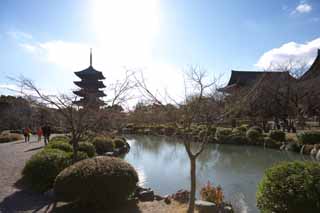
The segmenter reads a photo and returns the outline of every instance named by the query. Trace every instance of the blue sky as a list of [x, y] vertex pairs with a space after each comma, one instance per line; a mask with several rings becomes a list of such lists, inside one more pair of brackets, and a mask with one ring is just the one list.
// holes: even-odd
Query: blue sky
[[[2, 88], [11, 84], [6, 77], [23, 75], [34, 80], [39, 87], [49, 91], [67, 92], [75, 87], [71, 82], [77, 79], [72, 72], [86, 68], [89, 63], [89, 47], [93, 48], [93, 60], [95, 69], [102, 70], [107, 79], [105, 83], [109, 84], [121, 78], [126, 69], [142, 70], [153, 89], [165, 88], [176, 93], [182, 89], [181, 71], [189, 65], [198, 65], [208, 70], [211, 75], [223, 75], [220, 83], [227, 83], [231, 69], [240, 70], [266, 70], [271, 63], [283, 63], [287, 60], [303, 59], [309, 63], [313, 60], [320, 45], [320, 0], [301, 1], [297, 0], [197, 0], [72, 0], [0, 0], [0, 55], [1, 61], [0, 84]], [[5, 93], [5, 89], [1, 89], [0, 92]]]

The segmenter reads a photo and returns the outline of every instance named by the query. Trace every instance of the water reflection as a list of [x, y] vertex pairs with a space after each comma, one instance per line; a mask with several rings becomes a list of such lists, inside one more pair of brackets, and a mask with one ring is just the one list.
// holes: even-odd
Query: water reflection
[[[265, 149], [260, 147], [248, 146], [238, 146], [226, 145], [208, 144], [206, 148], [197, 160], [197, 189], [204, 185], [208, 180], [223, 187], [226, 199], [233, 202], [241, 212], [259, 212], [255, 206], [255, 195], [258, 183], [262, 177], [265, 169], [280, 161], [305, 160], [312, 160], [308, 157], [290, 152], [282, 152], [277, 150]], [[182, 141], [175, 138], [148, 136], [128, 136], [128, 141], [131, 146], [131, 150], [125, 157], [138, 171], [141, 184], [147, 187], [150, 187], [160, 194], [164, 195], [172, 193], [180, 189], [189, 189], [189, 160]], [[198, 148], [197, 143], [194, 148]]]

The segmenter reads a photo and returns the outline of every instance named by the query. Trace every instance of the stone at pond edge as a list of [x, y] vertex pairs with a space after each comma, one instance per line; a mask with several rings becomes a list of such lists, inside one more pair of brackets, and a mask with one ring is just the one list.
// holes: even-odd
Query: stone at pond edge
[[218, 213], [218, 209], [219, 210], [215, 203], [210, 202], [201, 200], [196, 200], [195, 203], [195, 207], [198, 209], [199, 213]]
[[140, 201], [153, 201], [154, 199], [154, 192], [151, 190], [147, 190], [149, 191], [143, 191], [139, 193], [138, 197]]
[[170, 196], [166, 196], [164, 202], [169, 205], [170, 203], [171, 205], [171, 200]]

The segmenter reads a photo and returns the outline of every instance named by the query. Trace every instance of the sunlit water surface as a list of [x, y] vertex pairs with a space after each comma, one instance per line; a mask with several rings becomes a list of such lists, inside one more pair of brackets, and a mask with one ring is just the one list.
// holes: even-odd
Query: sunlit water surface
[[[226, 145], [208, 144], [203, 152], [197, 159], [197, 190], [209, 181], [216, 185], [221, 185], [223, 189], [226, 200], [231, 202], [236, 209], [241, 212], [259, 212], [256, 206], [256, 200], [255, 196], [258, 184], [262, 177], [265, 169], [280, 161], [307, 160], [311, 160], [309, 157], [290, 152], [286, 152], [259, 147], [251, 146], [242, 146]], [[124, 158], [133, 165], [139, 173], [140, 185], [152, 188], [157, 194], [164, 195], [171, 194], [180, 189], [189, 189], [190, 180], [189, 175], [189, 160], [182, 141], [175, 138], [147, 136], [126, 136], [131, 147], [131, 151]], [[199, 144], [193, 144], [196, 149]], [[196, 196], [199, 197], [199, 192]]]

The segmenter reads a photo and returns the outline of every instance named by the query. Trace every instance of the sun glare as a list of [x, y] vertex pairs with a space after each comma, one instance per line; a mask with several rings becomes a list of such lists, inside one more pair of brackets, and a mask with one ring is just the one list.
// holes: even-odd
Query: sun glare
[[105, 48], [108, 52], [112, 53], [114, 59], [118, 58], [127, 64], [131, 62], [140, 63], [145, 61], [150, 57], [154, 40], [159, 28], [159, 21], [158, 0], [94, 0], [92, 9], [93, 25], [96, 34], [97, 42]]

